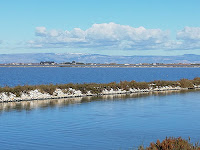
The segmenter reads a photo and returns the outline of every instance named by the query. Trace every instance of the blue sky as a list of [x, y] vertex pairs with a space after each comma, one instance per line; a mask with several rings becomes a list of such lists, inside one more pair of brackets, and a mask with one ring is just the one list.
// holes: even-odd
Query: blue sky
[[200, 54], [200, 0], [123, 0], [0, 0], [0, 53], [33, 53], [42, 52], [65, 53], [69, 52], [78, 53], [91, 53], [115, 55], [171, 55], [194, 54]]

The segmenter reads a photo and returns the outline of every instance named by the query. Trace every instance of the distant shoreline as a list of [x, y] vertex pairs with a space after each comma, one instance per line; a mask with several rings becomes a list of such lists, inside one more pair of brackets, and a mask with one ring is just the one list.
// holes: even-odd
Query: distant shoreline
[[60, 67], [77, 68], [200, 68], [200, 65], [108, 65], [104, 64], [106, 65], [0, 65], [0, 67], [39, 67], [37, 68], [46, 67]]

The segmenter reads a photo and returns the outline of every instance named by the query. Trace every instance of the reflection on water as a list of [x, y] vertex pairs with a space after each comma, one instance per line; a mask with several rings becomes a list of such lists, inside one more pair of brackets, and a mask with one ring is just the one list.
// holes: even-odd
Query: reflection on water
[[190, 92], [200, 91], [200, 90], [185, 90], [177, 91], [171, 90], [173, 91], [158, 91], [143, 93], [122, 94], [110, 95], [97, 96], [79, 97], [74, 98], [58, 99], [42, 100], [26, 101], [16, 102], [0, 103], [0, 113], [6, 111], [4, 112], [15, 111], [21, 111], [23, 110], [30, 111], [34, 109], [40, 108], [41, 109], [57, 107], [64, 107], [69, 105], [72, 104], [82, 103], [94, 101], [111, 100], [117, 100], [121, 99], [125, 100], [131, 98], [137, 98], [149, 96], [153, 95], [156, 96], [156, 95], [163, 96], [167, 96], [167, 95], [183, 93]]
[[200, 92], [195, 90], [190, 90], [188, 91], [174, 91], [146, 93], [138, 93], [127, 95], [110, 95], [99, 97], [88, 97], [71, 99], [47, 100], [29, 101], [25, 102], [0, 103], [0, 141], [1, 149], [18, 149], [41, 150], [46, 149], [50, 150], [65, 149], [73, 150], [82, 149], [92, 150], [113, 149], [137, 149], [137, 147], [143, 143], [145, 147], [151, 142], [158, 139], [162, 140], [167, 136], [179, 137], [180, 136], [187, 140], [189, 135], [194, 143], [200, 140], [200, 120], [198, 119], [200, 114]]

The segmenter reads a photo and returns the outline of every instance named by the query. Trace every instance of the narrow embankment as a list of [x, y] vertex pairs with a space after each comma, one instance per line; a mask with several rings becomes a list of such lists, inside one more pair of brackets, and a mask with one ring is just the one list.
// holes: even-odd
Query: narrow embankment
[[137, 93], [146, 92], [159, 91], [176, 90], [180, 90], [195, 89], [200, 88], [200, 78], [198, 77], [192, 80], [184, 79], [182, 79], [178, 81], [162, 81], [158, 80], [150, 82], [122, 81], [118, 83], [114, 82], [109, 83], [105, 84], [92, 83], [84, 84], [71, 84], [73, 83], [66, 84], [62, 84], [52, 85], [54, 84], [46, 85], [38, 85], [32, 86], [28, 85], [12, 87], [1, 87], [0, 90], [0, 102], [26, 101], [35, 100], [53, 99], [66, 98], [76, 97], [93, 96], [105, 95], [116, 94], [122, 94]]

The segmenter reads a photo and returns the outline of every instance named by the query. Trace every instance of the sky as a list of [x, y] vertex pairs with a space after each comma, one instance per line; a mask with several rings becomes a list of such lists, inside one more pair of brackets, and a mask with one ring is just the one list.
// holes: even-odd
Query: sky
[[0, 0], [0, 54], [27, 53], [85, 53], [94, 54], [117, 55], [166, 55], [170, 56], [175, 55], [192, 54], [196, 54], [200, 55], [200, 0]]

